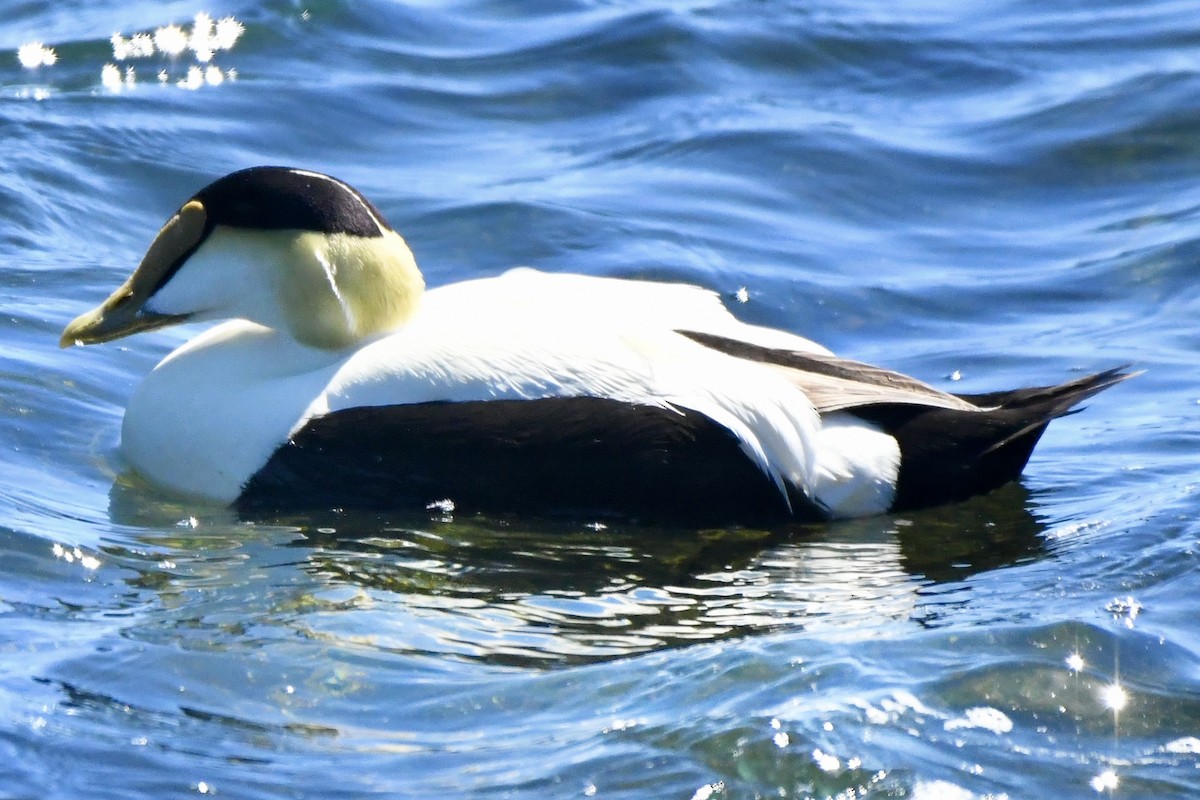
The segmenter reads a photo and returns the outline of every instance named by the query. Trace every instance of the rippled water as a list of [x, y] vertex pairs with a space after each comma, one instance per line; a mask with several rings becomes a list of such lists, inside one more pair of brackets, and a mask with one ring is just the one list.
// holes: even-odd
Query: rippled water
[[[1192, 797], [1200, 793], [1200, 525], [1197, 521], [1200, 305], [1200, 19], [1193, 2], [890, 4], [848, 2], [462, 3], [127, 3], [115, 11], [80, 2], [0, 4], [0, 260], [0, 796], [7, 798], [248, 797], [1086, 797]], [[125, 473], [115, 450], [122, 408], [141, 375], [192, 331], [166, 330], [99, 348], [58, 350], [61, 326], [105, 296], [129, 271], [168, 212], [212, 177], [259, 162], [330, 171], [364, 190], [408, 239], [433, 285], [514, 266], [697, 282], [726, 294], [739, 317], [804, 333], [853, 358], [881, 363], [965, 392], [1049, 382], [1127, 362], [1147, 371], [1051, 427], [1021, 482], [971, 502], [915, 514], [770, 532], [588, 528], [509, 518], [312, 516], [250, 526], [217, 509], [173, 504]], [[198, 11], [239, 20], [245, 32], [202, 66], [193, 51], [114, 62], [110, 36], [192, 26]], [[54, 64], [23, 68], [17, 48], [37, 41], [54, 51]]]

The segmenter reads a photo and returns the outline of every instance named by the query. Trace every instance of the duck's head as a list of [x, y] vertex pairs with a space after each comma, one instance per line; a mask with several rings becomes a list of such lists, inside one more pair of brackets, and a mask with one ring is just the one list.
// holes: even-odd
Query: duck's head
[[61, 346], [98, 343], [180, 322], [241, 318], [287, 332], [305, 345], [335, 350], [401, 325], [413, 314], [424, 287], [423, 279], [403, 238], [390, 228], [376, 208], [352, 187], [327, 175], [283, 167], [253, 167], [224, 176], [196, 193], [163, 226], [135, 271], [101, 306], [74, 319], [62, 333]]

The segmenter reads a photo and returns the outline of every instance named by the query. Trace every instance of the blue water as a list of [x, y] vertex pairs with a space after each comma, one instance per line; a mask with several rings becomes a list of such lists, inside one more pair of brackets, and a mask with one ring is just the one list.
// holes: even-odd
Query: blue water
[[[1194, 2], [978, 3], [749, 2], [321, 3], [0, 3], [0, 798], [230, 797], [788, 798], [1189, 797], [1200, 795], [1200, 466], [1200, 326], [1200, 18]], [[598, 528], [432, 513], [411, 519], [325, 515], [250, 526], [222, 510], [169, 501], [125, 471], [116, 450], [122, 408], [142, 375], [195, 330], [164, 330], [97, 348], [58, 350], [60, 329], [125, 278], [167, 215], [200, 186], [234, 168], [275, 162], [331, 172], [362, 189], [409, 240], [431, 285], [499, 272], [510, 266], [695, 282], [721, 292], [741, 318], [807, 334], [845, 355], [911, 373], [956, 392], [1060, 381], [1127, 362], [1146, 372], [1051, 426], [1021, 482], [970, 502], [931, 511], [777, 532]], [[200, 68], [195, 52], [115, 61], [109, 36], [193, 26], [196, 12], [239, 19], [244, 33]], [[38, 40], [55, 51], [55, 64], [23, 68], [17, 48]]]

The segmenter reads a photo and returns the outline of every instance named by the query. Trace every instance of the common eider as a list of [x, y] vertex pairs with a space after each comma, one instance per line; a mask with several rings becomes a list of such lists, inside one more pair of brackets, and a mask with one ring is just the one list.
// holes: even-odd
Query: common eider
[[61, 336], [61, 346], [97, 343], [182, 322], [225, 320], [168, 354], [135, 390], [124, 417], [120, 450], [133, 469], [164, 488], [256, 513], [337, 507], [407, 509], [450, 498], [460, 509], [715, 524], [858, 517], [965, 499], [1016, 479], [1048, 422], [1130, 375], [1120, 367], [1053, 386], [971, 395], [952, 395], [909, 376], [842, 358], [798, 335], [741, 322], [709, 291], [694, 286], [519, 270], [427, 290], [408, 246], [361, 193], [334, 177], [293, 168], [256, 167], [229, 174], [198, 191], [165, 223], [132, 276], [99, 307], [74, 319]]

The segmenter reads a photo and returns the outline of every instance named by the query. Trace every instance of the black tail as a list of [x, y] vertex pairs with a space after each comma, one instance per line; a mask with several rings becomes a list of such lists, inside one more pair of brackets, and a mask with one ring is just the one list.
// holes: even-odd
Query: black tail
[[1080, 402], [1135, 375], [1122, 366], [1054, 386], [959, 396], [981, 408], [980, 412], [909, 405], [893, 404], [854, 408], [851, 413], [879, 425], [899, 442], [901, 454], [900, 471], [893, 510], [903, 510], [959, 500], [991, 490], [1018, 477], [1050, 420], [1073, 413]]

